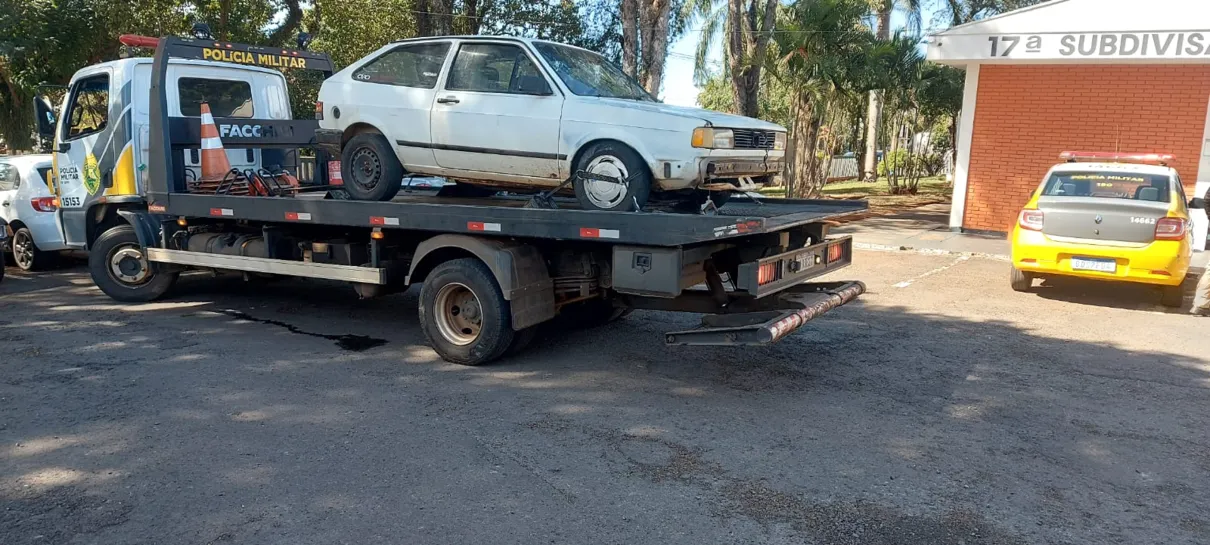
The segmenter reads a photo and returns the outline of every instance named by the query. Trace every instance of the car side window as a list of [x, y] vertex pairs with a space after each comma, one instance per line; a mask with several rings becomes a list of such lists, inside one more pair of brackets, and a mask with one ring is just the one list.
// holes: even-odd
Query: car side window
[[435, 88], [443, 64], [450, 47], [450, 42], [416, 44], [404, 45], [391, 50], [356, 70], [352, 76], [355, 81], [431, 89]]
[[68, 117], [65, 126], [66, 132], [63, 136], [66, 141], [103, 131], [107, 125], [109, 116], [109, 91], [110, 87], [108, 74], [99, 74], [78, 80], [72, 91], [71, 102], [67, 107]]
[[14, 190], [20, 187], [20, 173], [18, 168], [12, 164], [4, 163], [0, 163], [0, 191]]
[[549, 94], [550, 90], [542, 73], [530, 58], [519, 46], [507, 44], [474, 44], [468, 43], [461, 46], [454, 60], [446, 86], [446, 90], [459, 90], [498, 93], [525, 94]]

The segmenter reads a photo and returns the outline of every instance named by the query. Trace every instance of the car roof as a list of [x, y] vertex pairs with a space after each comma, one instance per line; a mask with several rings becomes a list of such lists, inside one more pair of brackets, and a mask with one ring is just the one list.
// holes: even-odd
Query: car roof
[[1055, 172], [1078, 172], [1101, 171], [1124, 172], [1154, 175], [1174, 176], [1177, 172], [1171, 166], [1131, 163], [1101, 162], [1066, 162], [1055, 165], [1050, 171]]
[[0, 156], [0, 162], [12, 164], [21, 167], [31, 167], [38, 168], [42, 166], [50, 166], [52, 159], [52, 154], [29, 154], [25, 155]]
[[553, 41], [534, 38], [502, 35], [445, 35], [441, 36], [434, 36], [415, 38], [411, 38], [396, 40], [390, 43], [411, 43], [429, 41], [438, 41], [455, 39], [465, 41], [498, 41], [502, 40], [520, 42], [530, 44], [550, 44], [597, 53], [587, 49], [572, 45]]

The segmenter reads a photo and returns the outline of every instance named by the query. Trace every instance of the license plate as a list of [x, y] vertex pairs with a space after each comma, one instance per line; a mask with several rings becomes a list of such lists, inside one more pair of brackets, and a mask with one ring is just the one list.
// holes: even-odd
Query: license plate
[[1103, 259], [1089, 258], [1073, 257], [1071, 261], [1071, 268], [1074, 270], [1085, 270], [1112, 273], [1116, 272], [1116, 261], [1111, 259]]

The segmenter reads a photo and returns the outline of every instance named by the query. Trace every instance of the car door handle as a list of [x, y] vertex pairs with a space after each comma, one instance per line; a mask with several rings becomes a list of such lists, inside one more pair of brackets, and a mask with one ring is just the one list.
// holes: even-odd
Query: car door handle
[[453, 96], [442, 97], [437, 99], [438, 104], [456, 104], [461, 102], [457, 97]]

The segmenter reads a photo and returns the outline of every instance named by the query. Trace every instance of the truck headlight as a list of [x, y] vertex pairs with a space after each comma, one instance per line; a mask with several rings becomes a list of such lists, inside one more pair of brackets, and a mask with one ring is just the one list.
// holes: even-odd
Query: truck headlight
[[697, 148], [718, 149], [729, 149], [734, 148], [734, 132], [730, 129], [722, 129], [707, 127], [700, 127], [693, 130], [692, 141], [692, 146]]
[[783, 132], [776, 132], [773, 147], [774, 150], [786, 150], [787, 133]]

